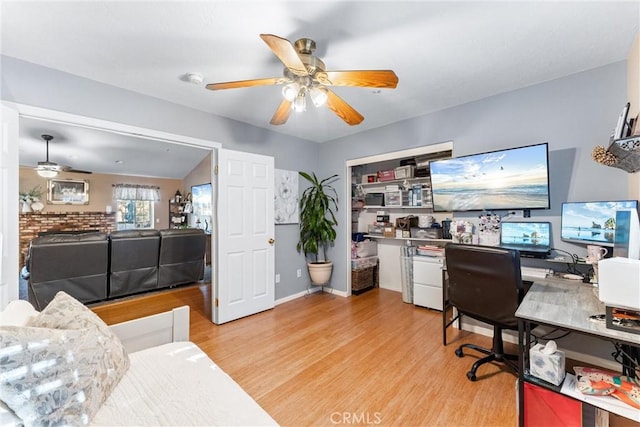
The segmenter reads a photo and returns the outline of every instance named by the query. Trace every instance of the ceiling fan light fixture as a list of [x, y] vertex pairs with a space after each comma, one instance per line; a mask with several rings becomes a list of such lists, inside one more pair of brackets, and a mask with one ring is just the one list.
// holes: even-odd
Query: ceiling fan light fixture
[[302, 112], [306, 111], [305, 88], [301, 88], [298, 94], [293, 102], [292, 107], [295, 112]]
[[282, 90], [282, 94], [285, 99], [290, 102], [293, 102], [296, 98], [297, 97], [300, 90], [300, 86], [298, 83], [294, 82], [288, 84], [284, 86]]
[[58, 175], [58, 171], [54, 169], [50, 169], [37, 167], [36, 171], [38, 175], [44, 178], [53, 178], [57, 176]]
[[319, 107], [323, 106], [326, 102], [328, 97], [326, 88], [319, 86], [315, 86], [310, 89], [309, 93], [312, 101], [315, 107]]

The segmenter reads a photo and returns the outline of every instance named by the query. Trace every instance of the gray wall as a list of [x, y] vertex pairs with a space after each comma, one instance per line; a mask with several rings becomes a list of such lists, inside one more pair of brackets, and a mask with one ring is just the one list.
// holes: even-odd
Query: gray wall
[[[532, 211], [532, 219], [552, 221], [554, 247], [584, 256], [587, 248], [559, 241], [560, 209], [562, 201], [627, 199], [627, 172], [601, 165], [591, 159], [592, 149], [598, 144], [606, 147], [620, 111], [626, 100], [626, 62], [619, 62], [599, 68], [462, 105], [323, 144], [320, 151], [320, 172], [324, 177], [337, 172], [345, 183], [345, 160], [453, 140], [455, 156], [545, 142], [549, 142], [550, 164], [551, 210]], [[346, 289], [343, 279], [349, 271], [347, 245], [350, 234], [350, 223], [347, 218], [350, 195], [344, 185], [338, 185], [343, 206], [337, 241], [330, 256], [335, 265], [333, 284], [337, 289]], [[476, 217], [481, 213], [477, 212], [455, 217]]]
[[[558, 235], [560, 225], [559, 210], [562, 201], [625, 199], [627, 195], [627, 172], [599, 165], [590, 159], [594, 145], [606, 145], [626, 97], [626, 62], [617, 63], [419, 117], [323, 144], [308, 142], [93, 81], [7, 57], [0, 57], [2, 69], [1, 99], [5, 100], [219, 142], [224, 148], [274, 156], [276, 169], [315, 171], [322, 177], [338, 172], [342, 180], [337, 184], [341, 205], [338, 238], [329, 258], [336, 264], [332, 284], [337, 290], [346, 290], [345, 279], [349, 270], [347, 244], [350, 238], [350, 224], [348, 220], [350, 193], [346, 191], [345, 160], [454, 140], [454, 155], [463, 155], [548, 141], [550, 150], [551, 210], [532, 211], [532, 218], [552, 221], [554, 230], [554, 246], [582, 255], [587, 251], [583, 247], [561, 242]], [[307, 281], [295, 278], [296, 269], [306, 270], [304, 258], [294, 250], [297, 239], [297, 225], [277, 225], [276, 230], [276, 272], [281, 275], [281, 283], [275, 286], [277, 299], [298, 293], [305, 288]]]
[[[156, 98], [151, 97], [5, 56], [0, 56], [1, 76], [0, 98], [4, 100], [89, 117], [218, 142], [227, 149], [274, 156], [276, 168], [292, 170], [312, 170], [316, 168], [319, 148], [318, 144], [216, 116]], [[306, 264], [303, 255], [298, 254], [295, 247], [298, 240], [297, 225], [277, 225], [275, 229], [276, 250], [275, 255], [275, 271], [281, 275], [281, 283], [276, 285], [276, 300], [300, 292], [306, 288], [305, 275], [300, 279], [296, 278], [296, 270], [301, 269], [306, 275]]]

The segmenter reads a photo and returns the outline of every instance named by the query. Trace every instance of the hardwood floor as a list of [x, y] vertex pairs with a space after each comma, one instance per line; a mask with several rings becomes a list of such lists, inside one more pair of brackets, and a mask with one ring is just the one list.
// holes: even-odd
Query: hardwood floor
[[[490, 338], [462, 331], [449, 330], [449, 346], [442, 346], [440, 313], [404, 303], [399, 292], [377, 289], [347, 298], [318, 293], [279, 305], [274, 309], [218, 326], [210, 322], [210, 288], [206, 285], [183, 288], [94, 307], [94, 311], [110, 324], [188, 304], [191, 308], [191, 339], [237, 382], [281, 425], [329, 425], [476, 426], [512, 426], [516, 424], [515, 376], [498, 365], [485, 365], [479, 369], [477, 382], [468, 381], [465, 374], [479, 356], [473, 352], [463, 358], [454, 356], [455, 347], [465, 341], [490, 346]], [[508, 351], [515, 352], [515, 346], [506, 344]]]

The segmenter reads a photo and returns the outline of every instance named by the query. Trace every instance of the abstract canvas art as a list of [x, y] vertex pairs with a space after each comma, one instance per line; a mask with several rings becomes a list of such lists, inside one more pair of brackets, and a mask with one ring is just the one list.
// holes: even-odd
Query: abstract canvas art
[[275, 181], [275, 186], [274, 203], [275, 211], [274, 220], [275, 224], [295, 224], [299, 222], [298, 199], [298, 172], [278, 169], [275, 169], [274, 173]]

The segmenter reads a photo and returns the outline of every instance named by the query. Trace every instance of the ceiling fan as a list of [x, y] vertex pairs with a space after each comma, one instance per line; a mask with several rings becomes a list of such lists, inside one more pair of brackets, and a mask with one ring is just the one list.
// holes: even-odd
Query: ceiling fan
[[92, 172], [88, 171], [78, 170], [73, 169], [67, 166], [62, 166], [56, 163], [49, 161], [49, 142], [55, 138], [50, 135], [43, 134], [41, 136], [46, 143], [46, 160], [38, 163], [38, 165], [33, 169], [41, 176], [47, 178], [52, 178], [56, 176], [61, 171], [77, 173], [91, 174]]
[[399, 79], [392, 70], [361, 70], [327, 71], [324, 62], [312, 54], [317, 47], [313, 40], [306, 38], [301, 38], [293, 44], [286, 39], [270, 34], [260, 34], [262, 39], [285, 66], [283, 77], [278, 77], [207, 84], [206, 89], [215, 90], [270, 85], [284, 85], [282, 92], [284, 98], [276, 110], [270, 122], [273, 125], [283, 125], [287, 120], [291, 111], [304, 111], [306, 107], [306, 97], [309, 96], [316, 107], [326, 104], [328, 108], [349, 125], [357, 125], [364, 119], [362, 115], [330, 89], [329, 86], [341, 86], [387, 88], [396, 88]]

